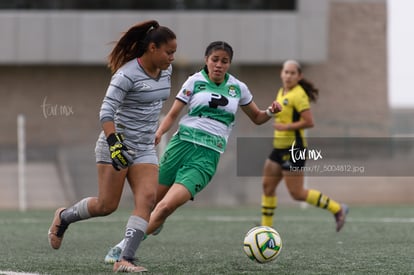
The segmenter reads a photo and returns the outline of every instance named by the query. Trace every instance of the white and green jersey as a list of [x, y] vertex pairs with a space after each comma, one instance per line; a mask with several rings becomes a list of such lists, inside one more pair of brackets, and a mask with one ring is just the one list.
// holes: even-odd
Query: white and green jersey
[[230, 74], [226, 74], [225, 79], [219, 86], [210, 80], [206, 72], [203, 70], [189, 77], [183, 85], [176, 98], [188, 105], [188, 113], [182, 117], [179, 123], [179, 134], [181, 139], [201, 145], [212, 149], [221, 153], [225, 151], [228, 138], [231, 132], [235, 119], [235, 115], [239, 106], [248, 105], [252, 100], [252, 95], [247, 86]]

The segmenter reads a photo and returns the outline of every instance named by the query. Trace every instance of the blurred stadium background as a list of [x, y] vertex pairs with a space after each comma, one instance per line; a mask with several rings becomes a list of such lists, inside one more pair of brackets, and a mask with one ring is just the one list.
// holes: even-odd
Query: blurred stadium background
[[[203, 52], [208, 43], [215, 40], [225, 40], [233, 46], [235, 55], [231, 71], [249, 86], [259, 106], [266, 107], [273, 98], [280, 84], [279, 73], [283, 60], [294, 58], [302, 63], [306, 77], [314, 82], [320, 90], [320, 100], [313, 107], [316, 126], [307, 132], [310, 137], [383, 137], [408, 136], [414, 133], [413, 110], [389, 108], [387, 92], [387, 0], [236, 0], [222, 1], [208, 0], [97, 1], [12, 0], [0, 2], [0, 129], [0, 209], [14, 209], [19, 207], [17, 116], [21, 114], [25, 116], [26, 146], [26, 165], [25, 172], [27, 208], [51, 208], [72, 203], [81, 198], [96, 194], [97, 180], [94, 156], [95, 141], [100, 131], [98, 116], [99, 108], [110, 79], [110, 73], [106, 66], [106, 58], [115, 40], [134, 23], [152, 18], [174, 30], [178, 38], [178, 48], [174, 65], [172, 96], [165, 104], [164, 113], [168, 110], [176, 93], [187, 76], [203, 66]], [[259, 205], [261, 193], [261, 177], [241, 177], [237, 175], [237, 137], [272, 137], [272, 125], [255, 126], [240, 112], [227, 152], [223, 156], [213, 182], [196, 199], [197, 204], [228, 205]], [[414, 191], [411, 177], [339, 177], [308, 177], [306, 184], [319, 189], [338, 200], [354, 204], [413, 203]], [[280, 203], [293, 204], [285, 189], [281, 186]], [[132, 202], [130, 193], [127, 186], [122, 204], [130, 207]]]

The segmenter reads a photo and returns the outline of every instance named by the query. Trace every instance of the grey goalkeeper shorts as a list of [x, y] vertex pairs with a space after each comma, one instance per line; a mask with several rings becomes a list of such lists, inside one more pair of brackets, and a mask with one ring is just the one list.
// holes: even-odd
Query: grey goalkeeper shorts
[[[96, 162], [99, 163], [111, 164], [112, 160], [110, 156], [109, 146], [107, 143], [106, 138], [103, 132], [101, 132], [96, 143], [95, 152]], [[155, 148], [147, 150], [140, 150], [129, 148], [130, 150], [134, 151], [135, 155], [133, 157], [133, 164], [148, 163], [158, 165], [158, 157]]]

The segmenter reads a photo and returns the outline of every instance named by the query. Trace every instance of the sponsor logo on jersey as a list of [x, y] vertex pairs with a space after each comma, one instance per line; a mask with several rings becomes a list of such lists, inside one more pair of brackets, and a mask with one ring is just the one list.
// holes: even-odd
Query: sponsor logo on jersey
[[187, 96], [191, 96], [192, 92], [189, 90], [183, 89], [182, 93], [186, 96], [189, 97]]
[[286, 97], [283, 101], [283, 105], [287, 106], [289, 102], [287, 98]]
[[150, 90], [151, 88], [151, 86], [144, 82], [141, 82], [141, 90]]
[[195, 89], [196, 92], [199, 92], [206, 89], [206, 85], [202, 83], [203, 84], [200, 84], [196, 85], [194, 89]]

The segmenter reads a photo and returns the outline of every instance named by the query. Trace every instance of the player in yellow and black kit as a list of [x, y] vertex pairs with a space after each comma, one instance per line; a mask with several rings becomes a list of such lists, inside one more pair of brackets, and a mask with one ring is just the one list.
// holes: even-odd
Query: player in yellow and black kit
[[304, 134], [304, 129], [313, 127], [313, 118], [310, 106], [310, 101], [316, 101], [318, 95], [318, 91], [311, 83], [304, 79], [300, 65], [297, 61], [289, 60], [284, 63], [280, 76], [284, 86], [278, 90], [276, 100], [283, 106], [282, 111], [275, 115], [273, 150], [264, 165], [263, 174], [262, 215], [261, 225], [272, 226], [274, 211], [277, 205], [276, 189], [281, 180], [284, 179], [288, 190], [293, 199], [306, 202], [317, 207], [326, 209], [333, 213], [336, 221], [336, 231], [340, 231], [345, 222], [345, 218], [348, 212], [348, 207], [344, 204], [340, 204], [319, 191], [311, 189], [305, 189], [303, 168], [305, 164], [305, 159], [292, 159], [291, 150], [303, 150], [308, 146]]

